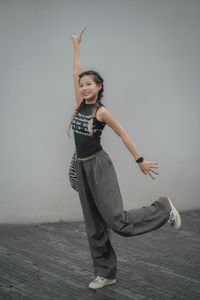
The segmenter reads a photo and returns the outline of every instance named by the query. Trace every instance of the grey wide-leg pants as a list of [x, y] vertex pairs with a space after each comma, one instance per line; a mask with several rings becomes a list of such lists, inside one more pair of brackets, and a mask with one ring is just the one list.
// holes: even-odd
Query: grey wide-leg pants
[[110, 229], [124, 237], [134, 236], [146, 233], [157, 229], [166, 223], [170, 216], [171, 207], [166, 197], [161, 197], [150, 205], [145, 207], [125, 211], [123, 208], [123, 202], [118, 182], [117, 175], [112, 161], [106, 150], [101, 150], [86, 160], [77, 160], [76, 165], [76, 173], [78, 182], [79, 196], [83, 212], [87, 235], [93, 263], [95, 276], [101, 276], [112, 279], [116, 277], [117, 267], [117, 258], [111, 243]]

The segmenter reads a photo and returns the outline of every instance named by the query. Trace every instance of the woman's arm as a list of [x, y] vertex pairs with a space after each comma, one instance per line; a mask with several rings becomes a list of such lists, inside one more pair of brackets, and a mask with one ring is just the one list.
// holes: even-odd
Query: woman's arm
[[[140, 157], [142, 156], [136, 147], [134, 143], [128, 135], [126, 131], [124, 129], [116, 119], [105, 107], [101, 107], [99, 110], [100, 115], [101, 119], [105, 122], [120, 136], [123, 142], [127, 148], [136, 160]], [[152, 172], [156, 174], [160, 174], [151, 169], [154, 168], [158, 168], [156, 162], [152, 162], [144, 160], [140, 163], [138, 163], [139, 166], [142, 172], [146, 175], [147, 172], [151, 178], [154, 179], [155, 179], [150, 172]]]
[[126, 131], [124, 129], [112, 114], [104, 107], [103, 107], [99, 109], [99, 111], [104, 122], [105, 122], [116, 132], [118, 136], [120, 136], [122, 140], [128, 149], [135, 159], [136, 160], [140, 157], [142, 156], [131, 139], [128, 135]]
[[78, 35], [72, 35], [72, 37], [71, 37], [73, 41], [74, 47], [74, 53], [73, 68], [73, 72], [74, 84], [76, 99], [78, 105], [80, 104], [83, 99], [84, 98], [80, 95], [79, 88], [79, 74], [82, 73], [82, 69], [80, 57], [80, 45], [82, 34], [86, 28], [85, 26]]
[[78, 74], [82, 73], [82, 69], [80, 57], [80, 46], [78, 42], [74, 42], [74, 53], [73, 68], [73, 74], [74, 76], [76, 75], [80, 75]]

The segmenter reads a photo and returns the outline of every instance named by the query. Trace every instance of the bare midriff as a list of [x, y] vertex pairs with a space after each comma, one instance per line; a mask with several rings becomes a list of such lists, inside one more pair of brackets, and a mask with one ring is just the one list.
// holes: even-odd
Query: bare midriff
[[85, 160], [90, 159], [88, 158], [95, 156], [94, 155], [84, 158], [76, 158], [79, 160]]

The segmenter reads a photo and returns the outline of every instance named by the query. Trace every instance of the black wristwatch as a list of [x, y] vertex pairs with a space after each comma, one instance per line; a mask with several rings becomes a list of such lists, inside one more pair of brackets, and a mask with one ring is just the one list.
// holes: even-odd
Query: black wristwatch
[[139, 163], [143, 161], [144, 159], [145, 158], [141, 157], [137, 159], [136, 162]]

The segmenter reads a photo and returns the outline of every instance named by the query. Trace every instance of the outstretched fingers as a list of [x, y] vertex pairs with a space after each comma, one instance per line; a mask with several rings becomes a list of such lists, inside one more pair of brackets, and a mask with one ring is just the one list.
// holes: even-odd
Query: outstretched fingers
[[85, 30], [86, 29], [86, 25], [80, 32], [78, 35], [72, 35], [71, 37], [74, 43], [78, 43], [78, 45], [81, 41], [82, 34]]
[[150, 171], [156, 174], [160, 174], [159, 173], [151, 169], [148, 171]]
[[153, 177], [151, 173], [149, 171], [147, 173], [152, 177], [150, 178], [155, 179], [155, 177]]
[[83, 35], [81, 34], [85, 31], [86, 27], [86, 26], [80, 31], [80, 35]]
[[156, 162], [150, 162], [151, 165], [158, 165], [158, 163]]
[[156, 179], [155, 178], [151, 173], [158, 174], [156, 175], [160, 174], [152, 169], [155, 169], [156, 168], [157, 170], [158, 166], [157, 167], [158, 163], [157, 162], [143, 161], [140, 165], [140, 167], [143, 173], [146, 175], [148, 174], [152, 179]]
[[156, 179], [155, 178], [151, 173], [151, 172], [158, 175], [159, 173], [153, 170], [154, 167], [154, 169], [159, 167], [157, 165], [159, 164], [156, 162], [150, 162], [149, 165], [149, 170], [147, 172], [152, 179]]

